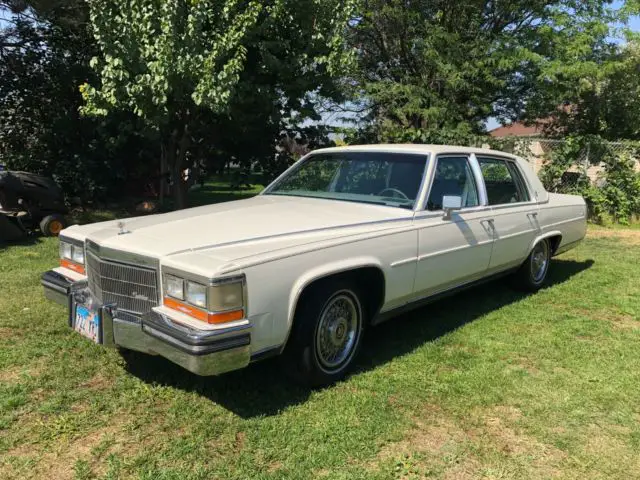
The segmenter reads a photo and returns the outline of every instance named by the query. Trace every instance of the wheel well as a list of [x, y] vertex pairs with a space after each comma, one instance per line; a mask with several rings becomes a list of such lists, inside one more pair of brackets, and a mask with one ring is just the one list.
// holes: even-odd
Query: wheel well
[[555, 254], [559, 247], [562, 239], [562, 235], [554, 235], [556, 236], [548, 237], [547, 239], [549, 243], [551, 250], [551, 257]]
[[385, 294], [385, 279], [382, 270], [376, 267], [370, 267], [361, 267], [346, 271], [334, 273], [317, 279], [305, 286], [298, 298], [295, 308], [297, 309], [304, 296], [310, 292], [319, 285], [328, 283], [337, 279], [347, 279], [355, 283], [363, 294], [360, 299], [368, 314], [368, 322], [375, 316], [382, 306]]

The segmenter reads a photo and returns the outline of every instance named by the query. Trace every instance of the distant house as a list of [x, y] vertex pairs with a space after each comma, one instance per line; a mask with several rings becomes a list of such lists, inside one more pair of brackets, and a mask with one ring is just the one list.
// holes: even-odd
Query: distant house
[[520, 139], [530, 139], [525, 152], [520, 151], [515, 153], [521, 154], [524, 158], [530, 162], [536, 172], [538, 172], [542, 166], [545, 158], [549, 152], [549, 144], [542, 138], [544, 134], [544, 127], [551, 120], [539, 120], [532, 124], [525, 124], [521, 122], [514, 122], [510, 124], [500, 126], [489, 131], [490, 136], [496, 138], [507, 138], [512, 137]]
[[[536, 121], [534, 124], [528, 125], [520, 122], [516, 122], [495, 128], [488, 132], [491, 137], [498, 138], [507, 138], [512, 137], [519, 140], [520, 148], [516, 153], [524, 157], [532, 166], [537, 174], [556, 147], [557, 148], [563, 143], [563, 139], [553, 139], [544, 137], [545, 127], [553, 120], [550, 118]], [[589, 159], [589, 150], [583, 151], [583, 157], [578, 164], [572, 166], [565, 174], [567, 176], [576, 175], [583, 172], [593, 181], [597, 181], [599, 175], [602, 171], [603, 165], [597, 162], [593, 162], [593, 158]], [[638, 162], [637, 167], [640, 171], [640, 162]]]
[[548, 121], [542, 120], [531, 125], [527, 125], [520, 122], [514, 122], [510, 124], [500, 126], [489, 131], [489, 135], [493, 137], [500, 138], [512, 136], [519, 137], [534, 137], [543, 135], [544, 126]]

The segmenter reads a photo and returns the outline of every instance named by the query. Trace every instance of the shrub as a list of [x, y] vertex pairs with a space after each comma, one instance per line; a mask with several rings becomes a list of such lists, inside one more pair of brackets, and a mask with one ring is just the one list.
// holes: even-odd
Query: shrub
[[[585, 136], [581, 137], [568, 137], [561, 147], [555, 150], [551, 157], [544, 165], [540, 173], [540, 178], [548, 192], [579, 194], [584, 197], [588, 205], [590, 220], [602, 224], [614, 222], [627, 224], [635, 217], [640, 216], [640, 172], [635, 171], [636, 161], [628, 152], [619, 153], [613, 150], [610, 144], [596, 136]], [[572, 167], [584, 165], [584, 158], [588, 158], [590, 164], [600, 164], [604, 167], [595, 184], [587, 177], [585, 168], [578, 172], [568, 172]]]

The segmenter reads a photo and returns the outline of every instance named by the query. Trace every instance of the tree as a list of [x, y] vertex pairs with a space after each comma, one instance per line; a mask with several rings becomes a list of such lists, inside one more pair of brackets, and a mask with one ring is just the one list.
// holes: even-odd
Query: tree
[[552, 114], [553, 121], [547, 125], [547, 135], [597, 135], [608, 140], [640, 140], [640, 42], [633, 40], [620, 47], [605, 60], [600, 63], [598, 68], [589, 74], [583, 76], [564, 92], [565, 97], [556, 99], [566, 104], [564, 108], [558, 109]]
[[358, 70], [353, 82], [361, 101], [369, 110], [368, 134], [375, 140], [421, 141], [435, 137], [433, 132], [451, 132], [456, 138], [483, 132], [485, 118], [517, 119], [538, 113], [535, 105], [550, 109], [550, 96], [546, 92], [567, 84], [566, 80], [598, 67], [592, 58], [611, 48], [607, 39], [610, 22], [616, 17], [606, 1], [546, 1], [516, 0], [501, 2], [482, 0], [455, 2], [444, 0], [364, 0], [360, 18], [352, 26], [350, 40], [358, 49]]
[[5, 21], [0, 30], [0, 103], [0, 155], [9, 168], [26, 170], [53, 176], [68, 195], [83, 200], [94, 200], [122, 194], [133, 176], [148, 177], [150, 172], [144, 168], [149, 150], [148, 141], [139, 134], [141, 126], [136, 124], [137, 118], [124, 112], [97, 119], [81, 118], [79, 108], [84, 104], [77, 86], [89, 80], [95, 82], [95, 75], [88, 63], [95, 53], [93, 40], [87, 28], [88, 8], [81, 0], [42, 0], [28, 2], [24, 1], [0, 2]]
[[[131, 111], [142, 118], [160, 136], [162, 143], [162, 166], [168, 168], [175, 183], [175, 202], [177, 209], [186, 206], [186, 183], [182, 173], [194, 159], [193, 132], [208, 124], [214, 126], [217, 118], [220, 124], [233, 113], [233, 102], [251, 51], [259, 51], [257, 57], [275, 64], [289, 62], [300, 67], [299, 76], [305, 78], [305, 71], [335, 72], [346, 59], [341, 39], [344, 25], [350, 14], [351, 2], [347, 0], [277, 0], [262, 2], [234, 0], [171, 0], [160, 2], [149, 0], [89, 0], [91, 22], [100, 54], [91, 61], [100, 77], [100, 86], [82, 85], [82, 91], [86, 101], [85, 114], [102, 115], [119, 110]], [[311, 57], [304, 49], [293, 49], [293, 53], [274, 45], [260, 33], [289, 23], [294, 29], [299, 19], [304, 19], [302, 34], [312, 39]], [[270, 87], [265, 98], [282, 106], [294, 97], [288, 94], [298, 93], [298, 99], [305, 94], [292, 87], [296, 77], [282, 78], [283, 72], [292, 75], [291, 69], [274, 69], [268, 64], [254, 64], [254, 70], [262, 68], [274, 78], [264, 80]], [[222, 144], [218, 132], [210, 131], [212, 138]], [[277, 84], [288, 84], [287, 88], [278, 92]], [[303, 36], [299, 35], [290, 39], [292, 45]], [[258, 90], [253, 97], [263, 94]]]

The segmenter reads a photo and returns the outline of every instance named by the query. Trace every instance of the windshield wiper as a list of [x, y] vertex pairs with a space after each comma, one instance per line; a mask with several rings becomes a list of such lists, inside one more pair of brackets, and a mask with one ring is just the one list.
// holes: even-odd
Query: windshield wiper
[[397, 206], [397, 207], [406, 209], [411, 210], [413, 209], [413, 205], [411, 204], [399, 204], [395, 205], [391, 205], [393, 206]]

